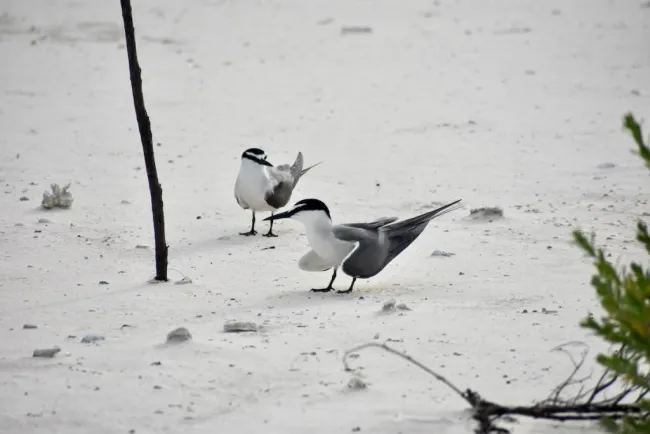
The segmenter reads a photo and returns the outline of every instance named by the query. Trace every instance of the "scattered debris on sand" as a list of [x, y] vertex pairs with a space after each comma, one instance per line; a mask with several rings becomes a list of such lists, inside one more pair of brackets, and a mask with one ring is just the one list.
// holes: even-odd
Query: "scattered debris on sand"
[[24, 324], [23, 327], [23, 329], [37, 329], [38, 327], [36, 325], [32, 324]]
[[408, 311], [413, 310], [404, 303], [399, 303], [398, 305], [396, 301], [393, 297], [385, 302], [384, 303], [381, 311], [385, 313], [389, 313], [393, 312], [397, 310]]
[[539, 313], [549, 315], [554, 315], [558, 313], [558, 311], [556, 310], [549, 310], [543, 307], [539, 312], [537, 309], [534, 309], [529, 311], [528, 309], [524, 309], [520, 312], [521, 314], [534, 313]]
[[69, 190], [71, 184], [69, 183], [62, 188], [57, 184], [53, 183], [50, 187], [51, 187], [52, 193], [45, 191], [43, 194], [42, 204], [41, 204], [44, 209], [48, 209], [59, 208], [66, 209], [70, 208], [73, 202], [72, 196]]

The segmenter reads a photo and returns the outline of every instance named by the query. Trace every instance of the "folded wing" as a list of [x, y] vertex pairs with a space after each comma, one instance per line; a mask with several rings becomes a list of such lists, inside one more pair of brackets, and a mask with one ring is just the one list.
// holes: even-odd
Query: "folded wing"
[[299, 259], [298, 265], [301, 270], [313, 272], [320, 271], [325, 271], [331, 269], [334, 265], [317, 255], [312, 249]]

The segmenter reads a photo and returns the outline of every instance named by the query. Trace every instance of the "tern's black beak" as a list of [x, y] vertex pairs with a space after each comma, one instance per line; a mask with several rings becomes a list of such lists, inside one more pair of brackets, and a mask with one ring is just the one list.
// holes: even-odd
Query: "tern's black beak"
[[276, 214], [273, 215], [262, 220], [265, 221], [272, 221], [282, 219], [289, 218], [293, 215], [292, 210]]

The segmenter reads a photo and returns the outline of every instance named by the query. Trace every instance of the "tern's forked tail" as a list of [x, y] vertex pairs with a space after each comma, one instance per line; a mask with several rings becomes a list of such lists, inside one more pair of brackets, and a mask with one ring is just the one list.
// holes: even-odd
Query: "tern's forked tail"
[[431, 211], [409, 219], [383, 226], [380, 230], [385, 232], [389, 240], [389, 249], [386, 264], [391, 261], [412, 243], [422, 232], [431, 220], [461, 207], [456, 205], [462, 200], [458, 200]]
[[309, 171], [309, 170], [322, 163], [323, 162], [319, 162], [308, 167], [304, 169], [302, 168], [304, 160], [303, 161], [303, 156], [301, 152], [299, 152], [295, 161], [291, 167], [290, 170], [293, 180], [294, 180], [293, 185], [295, 189], [295, 187], [301, 177]]

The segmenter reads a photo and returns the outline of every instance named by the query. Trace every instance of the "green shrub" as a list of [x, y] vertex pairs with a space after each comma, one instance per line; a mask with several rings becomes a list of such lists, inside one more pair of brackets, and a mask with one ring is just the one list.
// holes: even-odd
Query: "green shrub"
[[[614, 350], [607, 354], [599, 354], [596, 361], [609, 370], [611, 376], [616, 377], [629, 392], [624, 398], [636, 401], [643, 410], [640, 414], [626, 417], [620, 420], [604, 420], [606, 426], [613, 432], [629, 434], [650, 433], [650, 267], [650, 237], [646, 223], [638, 221], [636, 231], [636, 239], [644, 248], [649, 260], [645, 266], [635, 262], [617, 269], [606, 257], [604, 249], [596, 247], [593, 234], [589, 239], [580, 230], [573, 233], [574, 239], [584, 252], [593, 258], [596, 270], [591, 280], [591, 284], [596, 290], [600, 303], [605, 313], [598, 319], [592, 313], [580, 324], [584, 327], [591, 330], [608, 342], [614, 345]], [[630, 113], [624, 117], [623, 127], [630, 132], [638, 148], [636, 152], [644, 160], [646, 167], [650, 170], [650, 149], [644, 140], [641, 127]]]

